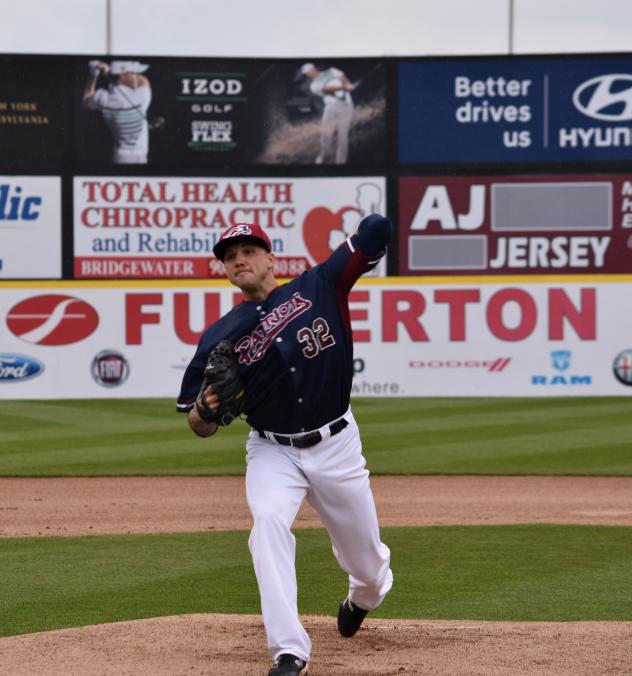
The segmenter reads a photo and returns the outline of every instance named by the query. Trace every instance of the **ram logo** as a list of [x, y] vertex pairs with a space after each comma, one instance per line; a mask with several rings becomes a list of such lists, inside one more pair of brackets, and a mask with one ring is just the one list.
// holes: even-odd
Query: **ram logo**
[[573, 103], [580, 112], [589, 117], [603, 121], [616, 122], [632, 120], [632, 74], [610, 74], [600, 76], [587, 80], [577, 87], [573, 94]]

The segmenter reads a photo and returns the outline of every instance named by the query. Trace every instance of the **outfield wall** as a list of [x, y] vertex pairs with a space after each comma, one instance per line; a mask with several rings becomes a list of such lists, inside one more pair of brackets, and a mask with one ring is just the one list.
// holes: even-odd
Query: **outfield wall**
[[[404, 275], [464, 276], [631, 274], [632, 188], [630, 154], [632, 143], [632, 53], [537, 56], [329, 58], [312, 63], [312, 58], [208, 58], [136, 56], [140, 61], [114, 61], [110, 65], [142, 73], [133, 102], [116, 75], [94, 72], [96, 55], [0, 55], [0, 149], [0, 279], [200, 279], [224, 277], [223, 268], [212, 255], [213, 245], [228, 226], [256, 222], [268, 233], [279, 264], [278, 276], [293, 277], [325, 259], [368, 213], [387, 214], [396, 228], [389, 254], [375, 273], [381, 277]], [[330, 110], [345, 109], [343, 129], [334, 130]], [[337, 93], [321, 97], [325, 83]]]
[[[401, 277], [361, 279], [351, 293], [350, 306], [355, 345], [354, 396], [487, 396], [630, 395], [632, 383], [632, 301], [629, 276], [588, 276], [542, 277], [526, 282], [524, 277], [460, 277]], [[166, 281], [0, 282], [0, 399], [155, 397], [176, 397], [183, 371], [204, 328], [241, 300], [241, 294], [223, 280]]]
[[[354, 394], [370, 396], [471, 396], [631, 394], [632, 342], [629, 283], [632, 279], [632, 125], [632, 53], [583, 55], [318, 58], [319, 76], [338, 88], [343, 72], [350, 81], [335, 96], [353, 109], [348, 140], [334, 148], [322, 96], [305, 67], [313, 58], [207, 58], [138, 55], [124, 67], [143, 73], [137, 106], [150, 105], [139, 117], [124, 105], [114, 127], [110, 108], [96, 105], [120, 86], [118, 78], [93, 72], [95, 55], [0, 54], [4, 93], [0, 102], [0, 345], [0, 398], [174, 396], [201, 330], [236, 301], [211, 250], [226, 228], [238, 222], [258, 222], [268, 232], [277, 261], [275, 277], [294, 277], [327, 258], [369, 212], [387, 214], [395, 228], [386, 258], [352, 293], [351, 308], [356, 347]], [[133, 157], [112, 150], [122, 139], [139, 141]]]

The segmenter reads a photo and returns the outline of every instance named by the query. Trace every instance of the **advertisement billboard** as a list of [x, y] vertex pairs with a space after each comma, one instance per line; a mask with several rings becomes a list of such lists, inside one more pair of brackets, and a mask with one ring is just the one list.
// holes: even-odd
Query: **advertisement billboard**
[[[632, 395], [632, 301], [628, 282], [516, 283], [463, 283], [425, 284], [422, 278], [361, 279], [349, 296], [350, 318], [355, 342], [353, 396], [559, 396], [612, 395]], [[183, 374], [204, 329], [242, 300], [241, 293], [224, 280], [207, 280], [203, 283], [129, 282], [53, 283], [0, 285], [0, 322], [2, 341], [0, 360], [0, 399], [146, 397], [168, 397], [176, 399]]]
[[[263, 227], [270, 238], [277, 261], [275, 272], [280, 277], [294, 277], [323, 260], [352, 233], [363, 216], [375, 212], [384, 213], [386, 209], [385, 177], [294, 178], [174, 178], [82, 176], [74, 178], [74, 272], [76, 278], [193, 278], [224, 277], [223, 264], [213, 256], [212, 248], [224, 231], [235, 224], [256, 222]], [[385, 275], [385, 261], [374, 273]]]
[[76, 151], [78, 167], [110, 166], [124, 164], [190, 168], [256, 165], [346, 165], [376, 167], [385, 160], [385, 117], [386, 83], [384, 63], [374, 59], [342, 59], [312, 62], [294, 60], [150, 58], [141, 57], [133, 60], [76, 59], [75, 85]]
[[0, 176], [0, 279], [60, 279], [62, 274], [62, 250], [61, 183], [60, 177], [38, 176]]
[[430, 273], [440, 275], [477, 274], [493, 275], [525, 274], [632, 273], [632, 175], [624, 174], [549, 175], [403, 177], [399, 179], [399, 274]]
[[403, 164], [540, 162], [576, 162], [628, 160], [632, 144], [632, 57], [577, 56], [560, 58], [526, 58], [419, 60], [400, 62], [399, 69], [399, 159]]
[[43, 56], [22, 56], [0, 55], [0, 80], [2, 84], [0, 95], [0, 171], [11, 171], [32, 170], [40, 172], [50, 170], [58, 172], [61, 166], [68, 161], [69, 120], [72, 98], [72, 63], [53, 59]]

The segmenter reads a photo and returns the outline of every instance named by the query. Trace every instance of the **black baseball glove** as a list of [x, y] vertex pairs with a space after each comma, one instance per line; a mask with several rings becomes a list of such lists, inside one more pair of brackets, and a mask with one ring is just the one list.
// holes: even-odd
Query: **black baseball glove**
[[[203, 382], [196, 402], [201, 418], [207, 423], [214, 422], [221, 426], [227, 426], [244, 411], [245, 393], [243, 383], [237, 367], [237, 357], [232, 344], [229, 340], [222, 340], [209, 354], [205, 368]], [[207, 406], [203, 392], [210, 384], [219, 397], [219, 407], [215, 412]]]

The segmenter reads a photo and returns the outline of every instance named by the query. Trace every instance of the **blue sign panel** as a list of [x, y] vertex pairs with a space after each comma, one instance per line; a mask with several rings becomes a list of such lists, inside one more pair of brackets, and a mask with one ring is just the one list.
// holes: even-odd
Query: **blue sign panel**
[[632, 57], [578, 57], [553, 59], [531, 58], [402, 62], [399, 66], [399, 159], [403, 164], [596, 161], [627, 160], [632, 159]]

